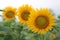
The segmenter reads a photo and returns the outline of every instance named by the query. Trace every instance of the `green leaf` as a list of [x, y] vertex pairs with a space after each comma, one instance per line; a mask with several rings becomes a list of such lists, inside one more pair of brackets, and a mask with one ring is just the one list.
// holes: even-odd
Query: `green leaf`
[[7, 34], [4, 39], [5, 40], [13, 40], [13, 37], [9, 34]]
[[53, 39], [54, 40], [60, 40], [60, 37], [55, 37], [57, 38]]

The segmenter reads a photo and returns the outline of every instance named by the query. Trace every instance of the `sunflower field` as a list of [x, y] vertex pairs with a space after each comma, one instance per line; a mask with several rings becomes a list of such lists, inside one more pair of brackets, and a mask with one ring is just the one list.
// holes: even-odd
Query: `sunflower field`
[[18, 8], [12, 7], [13, 6], [8, 6], [3, 9], [0, 9], [0, 12], [2, 12], [2, 16], [1, 14], [0, 17], [3, 17], [1, 18], [4, 20], [0, 21], [0, 40], [60, 40], [60, 14], [56, 17], [59, 19], [56, 19], [54, 14], [53, 10], [51, 10], [48, 8], [43, 8], [37, 9], [39, 8], [34, 9], [31, 5], [30, 5], [27, 4], [23, 5]]

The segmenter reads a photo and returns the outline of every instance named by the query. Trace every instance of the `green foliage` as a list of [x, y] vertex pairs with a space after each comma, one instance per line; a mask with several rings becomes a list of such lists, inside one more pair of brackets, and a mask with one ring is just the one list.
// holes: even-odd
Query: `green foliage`
[[58, 15], [59, 20], [60, 19], [60, 15]]
[[[50, 30], [43, 35], [35, 33], [34, 33], [30, 30], [29, 29], [27, 26], [22, 24], [18, 22], [12, 21], [1, 21], [0, 24], [0, 40], [59, 40], [60, 38], [60, 20], [55, 20], [57, 21], [55, 26], [52, 27], [55, 27], [51, 30]], [[56, 38], [52, 38], [50, 35], [51, 33], [55, 33], [56, 34]]]

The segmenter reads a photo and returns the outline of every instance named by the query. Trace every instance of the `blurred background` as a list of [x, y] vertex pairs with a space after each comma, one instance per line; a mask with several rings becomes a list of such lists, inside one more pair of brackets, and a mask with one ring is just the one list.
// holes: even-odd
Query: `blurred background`
[[60, 0], [0, 0], [0, 9], [2, 9], [7, 6], [12, 6], [17, 8], [22, 5], [24, 4], [28, 4], [33, 6], [35, 8], [39, 8], [43, 7], [44, 8], [48, 8], [52, 10], [53, 10], [53, 11], [55, 14], [56, 15], [60, 14]]

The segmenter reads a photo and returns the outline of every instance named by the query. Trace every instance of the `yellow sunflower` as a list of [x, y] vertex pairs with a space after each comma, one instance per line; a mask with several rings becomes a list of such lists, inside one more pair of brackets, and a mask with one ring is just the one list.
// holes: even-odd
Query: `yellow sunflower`
[[31, 12], [35, 10], [31, 7], [33, 6], [30, 6], [26, 4], [27, 5], [23, 5], [18, 8], [18, 13], [17, 14], [19, 22], [24, 23], [22, 24], [26, 24], [26, 23], [28, 20], [29, 15], [33, 13]]
[[16, 14], [16, 8], [11, 7], [7, 7], [4, 9], [3, 16], [6, 21], [11, 20], [13, 20]]
[[51, 33], [53, 34], [49, 35], [53, 38], [56, 38], [56, 34]]
[[30, 29], [31, 30], [34, 32], [38, 32], [38, 34], [43, 34], [47, 32], [47, 31], [52, 29], [52, 25], [53, 26], [55, 22], [54, 17], [52, 13], [53, 12], [46, 8], [42, 8], [39, 10], [37, 10], [37, 12], [32, 13], [29, 18], [28, 23], [27, 21], [28, 26]]

